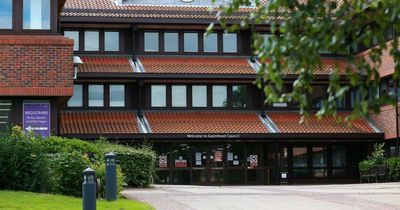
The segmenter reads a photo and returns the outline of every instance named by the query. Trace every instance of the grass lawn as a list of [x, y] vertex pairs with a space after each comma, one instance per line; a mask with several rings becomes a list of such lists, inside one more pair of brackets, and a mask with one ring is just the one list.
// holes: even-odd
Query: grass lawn
[[[82, 199], [73, 197], [57, 195], [44, 194], [27, 192], [5, 191], [0, 191], [0, 209], [15, 210], [82, 210]], [[97, 210], [142, 210], [155, 209], [150, 206], [146, 204], [141, 202], [124, 199], [119, 199], [114, 202], [108, 202], [104, 200], [97, 200]]]

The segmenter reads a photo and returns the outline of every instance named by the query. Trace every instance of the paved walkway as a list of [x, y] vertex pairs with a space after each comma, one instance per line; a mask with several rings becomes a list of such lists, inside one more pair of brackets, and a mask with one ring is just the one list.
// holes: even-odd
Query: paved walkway
[[244, 209], [255, 210], [286, 210], [290, 209], [319, 210], [387, 210], [400, 210], [400, 183], [381, 183], [377, 184], [362, 184], [340, 185], [312, 185], [302, 186], [298, 185], [280, 186], [224, 186], [220, 187], [212, 186], [185, 186], [157, 185], [149, 189], [129, 189], [122, 192], [127, 198], [139, 200], [149, 203], [159, 210], [188, 210], [192, 209], [203, 210], [240, 210]]

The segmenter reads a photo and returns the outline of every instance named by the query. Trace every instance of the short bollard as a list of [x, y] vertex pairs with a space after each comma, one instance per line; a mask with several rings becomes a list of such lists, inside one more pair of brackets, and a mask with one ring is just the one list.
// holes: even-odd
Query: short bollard
[[83, 171], [84, 181], [83, 179], [82, 190], [83, 206], [83, 210], [96, 210], [96, 180], [95, 171], [89, 167]]
[[106, 200], [108, 201], [112, 201], [117, 199], [117, 185], [116, 166], [116, 155], [110, 152], [111, 153], [109, 153], [105, 155], [106, 161], [106, 167], [105, 186], [105, 190]]

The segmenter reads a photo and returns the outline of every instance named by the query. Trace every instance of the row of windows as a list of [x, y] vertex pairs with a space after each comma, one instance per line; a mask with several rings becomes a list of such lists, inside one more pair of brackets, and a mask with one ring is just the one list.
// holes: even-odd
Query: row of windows
[[[104, 85], [92, 84], [94, 85], [88, 85], [88, 107], [104, 107]], [[109, 85], [109, 107], [125, 107], [125, 85]], [[74, 91], [73, 95], [68, 102], [68, 107], [83, 107], [83, 85], [78, 84], [74, 86]]]
[[[23, 24], [23, 29], [34, 30], [49, 30], [50, 28], [51, 0], [23, 0], [22, 14]], [[0, 0], [0, 29], [13, 29], [13, 0]]]
[[[83, 34], [84, 38], [84, 51], [100, 51], [100, 31], [86, 30], [85, 30]], [[104, 31], [104, 51], [113, 52], [118, 52], [120, 49], [119, 32], [115, 31]], [[74, 45], [73, 49], [74, 51], [78, 51], [81, 49], [79, 48], [80, 32], [78, 31], [74, 31], [70, 30], [72, 31], [64, 31], [64, 36], [70, 38], [74, 40]]]
[[[208, 107], [208, 89], [206, 85], [191, 85], [191, 107], [197, 108]], [[217, 108], [222, 107], [228, 107], [228, 85], [212, 85], [211, 88], [211, 102], [212, 106]], [[188, 107], [188, 93], [186, 85], [171, 85], [171, 107]], [[167, 85], [151, 85], [151, 107], [167, 107]], [[247, 107], [247, 85], [233, 85], [230, 90], [232, 94], [232, 107]]]
[[[178, 32], [166, 32], [162, 33], [154, 31], [148, 31], [144, 33], [144, 52], [161, 52], [159, 51], [167, 52], [178, 52], [195, 53], [200, 52], [200, 48], [199, 43], [202, 47], [202, 52], [207, 53], [218, 53], [220, 49], [218, 43], [220, 39], [222, 42], [222, 52], [227, 53], [238, 53], [238, 41], [237, 34], [231, 33], [212, 33], [206, 36], [202, 33], [196, 32], [184, 32], [181, 34]], [[160, 40], [162, 37], [163, 41], [163, 50], [160, 49]], [[198, 41], [201, 35], [202, 37], [202, 43]], [[180, 39], [184, 39], [182, 43], [180, 41]], [[222, 39], [221, 39], [217, 36], [222, 36]], [[181, 48], [180, 44], [184, 44]]]

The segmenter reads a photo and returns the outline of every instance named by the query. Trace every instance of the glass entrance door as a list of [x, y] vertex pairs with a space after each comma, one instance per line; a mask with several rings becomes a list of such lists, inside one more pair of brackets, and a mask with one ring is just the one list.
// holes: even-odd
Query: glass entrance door
[[209, 182], [211, 184], [224, 184], [225, 182], [225, 161], [226, 163], [225, 156], [226, 158], [225, 150], [225, 146], [226, 145], [223, 144], [219, 145], [211, 145], [209, 159], [209, 168], [208, 166]]

